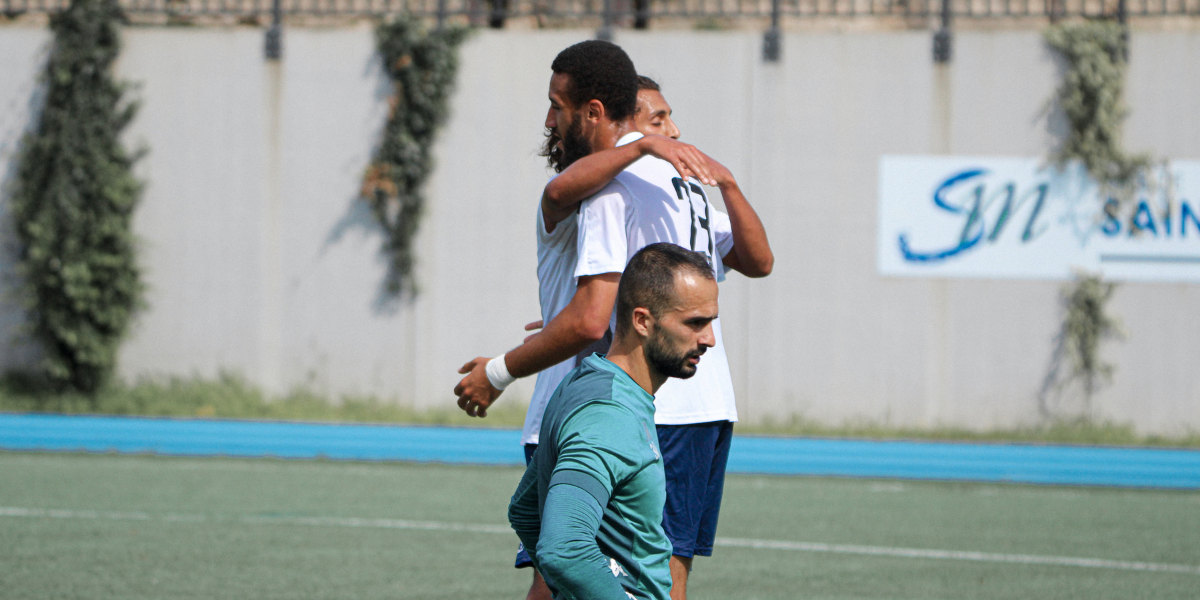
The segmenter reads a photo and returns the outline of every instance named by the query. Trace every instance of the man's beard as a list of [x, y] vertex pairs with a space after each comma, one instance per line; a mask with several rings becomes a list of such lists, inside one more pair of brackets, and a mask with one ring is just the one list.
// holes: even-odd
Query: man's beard
[[689, 358], [698, 357], [705, 352], [705, 348], [685, 352], [680, 354], [671, 350], [665, 340], [665, 336], [662, 331], [656, 328], [655, 332], [647, 338], [645, 345], [645, 355], [647, 360], [653, 368], [661, 374], [670, 377], [685, 379], [692, 377], [697, 372], [697, 366], [690, 363]]
[[565, 139], [559, 136], [555, 128], [545, 128], [545, 140], [539, 155], [547, 158], [547, 165], [559, 174], [576, 161], [592, 153], [590, 142], [582, 134], [582, 115], [576, 115], [575, 119], [568, 127]]
[[545, 133], [545, 140], [541, 151], [539, 155], [547, 158], [547, 165], [559, 174], [566, 168], [562, 163], [563, 151], [560, 145], [561, 139], [554, 128], [546, 128]]
[[562, 140], [562, 154], [558, 164], [561, 169], [565, 169], [578, 160], [591, 154], [592, 150], [589, 140], [583, 136], [582, 127], [582, 114], [578, 114], [567, 129]]

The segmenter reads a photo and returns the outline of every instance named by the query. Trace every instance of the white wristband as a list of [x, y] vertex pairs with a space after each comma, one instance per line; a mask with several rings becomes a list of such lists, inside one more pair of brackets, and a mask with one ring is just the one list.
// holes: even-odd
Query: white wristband
[[509, 372], [504, 359], [506, 355], [501, 355], [490, 360], [486, 366], [485, 371], [490, 383], [497, 389], [502, 391], [509, 385], [516, 380]]

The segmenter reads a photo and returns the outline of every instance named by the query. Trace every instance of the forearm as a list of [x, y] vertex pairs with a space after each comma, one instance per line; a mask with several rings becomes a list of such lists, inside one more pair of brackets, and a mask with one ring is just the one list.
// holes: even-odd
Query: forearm
[[536, 472], [528, 468], [510, 502], [508, 514], [510, 524], [529, 554], [533, 556], [540, 538], [540, 517], [538, 513], [537, 486]]
[[467, 363], [458, 371], [466, 375], [454, 389], [460, 407], [470, 416], [486, 416], [486, 410], [499, 395], [508, 381], [536, 373], [573, 357], [604, 336], [608, 328], [618, 289], [620, 272], [611, 272], [597, 275], [579, 277], [576, 291], [567, 307], [560, 312], [542, 332], [529, 338], [525, 343], [500, 358], [508, 372], [504, 375], [501, 363], [481, 357]]
[[616, 298], [621, 273], [606, 273], [598, 275], [580, 277], [576, 292], [569, 304], [545, 326], [544, 330], [504, 356], [505, 364], [510, 374], [515, 377], [522, 377], [534, 374], [573, 357], [604, 336], [608, 328]]
[[603, 511], [597, 500], [584, 490], [569, 484], [561, 484], [551, 487], [547, 494], [543, 511], [543, 530], [536, 550], [540, 572], [561, 592], [565, 592], [568, 597], [595, 599], [626, 599], [626, 594], [609, 566], [609, 561], [600, 550], [596, 540]]
[[725, 260], [730, 266], [750, 277], [762, 277], [770, 274], [773, 268], [773, 256], [764, 227], [756, 212], [751, 206], [735, 182], [721, 183], [720, 188], [729, 218], [734, 241], [734, 245], [730, 253], [734, 255], [734, 260]]
[[[511, 375], [519, 378], [534, 374], [574, 357], [604, 335], [604, 330], [588, 325], [586, 316], [569, 312], [569, 307], [554, 319], [539, 333], [531, 338], [527, 342], [505, 354], [505, 363]], [[606, 316], [604, 323], [608, 322]]]
[[599, 191], [627, 167], [644, 155], [642, 139], [624, 145], [591, 154], [578, 160], [547, 184], [543, 197], [553, 208], [566, 209], [573, 209], [575, 205]]

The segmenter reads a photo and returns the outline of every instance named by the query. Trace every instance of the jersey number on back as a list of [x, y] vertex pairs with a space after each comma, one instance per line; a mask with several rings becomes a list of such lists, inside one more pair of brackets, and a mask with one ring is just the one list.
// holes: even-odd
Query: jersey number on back
[[[690, 211], [691, 219], [690, 246], [691, 250], [704, 253], [711, 263], [713, 259], [713, 241], [710, 229], [710, 206], [703, 190], [699, 185], [691, 182], [685, 182], [681, 177], [671, 179], [679, 200], [687, 203]], [[693, 193], [700, 198], [702, 206], [701, 211], [697, 211], [693, 198]], [[696, 246], [699, 231], [704, 231], [704, 238], [699, 247]]]

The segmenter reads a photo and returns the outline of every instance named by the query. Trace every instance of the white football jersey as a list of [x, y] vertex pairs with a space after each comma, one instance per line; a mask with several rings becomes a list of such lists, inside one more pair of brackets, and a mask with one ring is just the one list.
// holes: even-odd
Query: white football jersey
[[[537, 213], [537, 237], [539, 300], [543, 323], [547, 324], [570, 303], [576, 291], [576, 279], [574, 275], [577, 260], [577, 216], [572, 216], [557, 224], [553, 232], [546, 233], [540, 203]], [[538, 373], [534, 390], [527, 413], [521, 439], [521, 445], [538, 443], [541, 422], [546, 403], [564, 377], [575, 367], [575, 358], [573, 357]]]
[[[669, 162], [647, 155], [634, 163], [598, 193], [581, 204], [578, 220], [578, 260], [574, 275], [578, 277], [623, 271], [628, 260], [644, 246], [659, 242], [669, 242], [705, 254], [712, 265], [718, 281], [723, 281], [726, 270], [722, 258], [734, 247], [729, 217], [712, 207], [702, 186], [693, 181], [684, 181]], [[717, 343], [702, 356], [696, 375], [688, 379], [669, 378], [655, 396], [655, 423], [668, 425], [689, 424], [722, 420], [737, 421], [733, 388], [719, 319], [712, 324]], [[640, 139], [641, 133], [631, 133], [621, 138], [618, 146]]]

